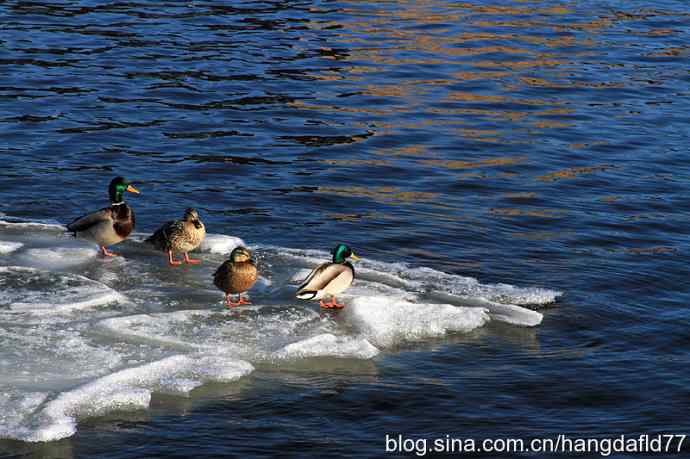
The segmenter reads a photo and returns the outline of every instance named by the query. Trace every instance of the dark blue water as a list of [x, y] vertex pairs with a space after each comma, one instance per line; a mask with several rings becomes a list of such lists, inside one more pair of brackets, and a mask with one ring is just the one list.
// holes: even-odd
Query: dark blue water
[[385, 455], [385, 433], [422, 437], [531, 438], [565, 434], [582, 437], [690, 432], [690, 352], [687, 268], [689, 259], [690, 9], [685, 1], [594, 1], [572, 2], [473, 0], [466, 2], [277, 1], [273, 2], [117, 2], [105, 1], [3, 2], [0, 8], [0, 211], [13, 217], [67, 221], [103, 203], [108, 180], [125, 174], [143, 193], [132, 200], [139, 231], [148, 232], [190, 205], [198, 208], [211, 232], [237, 235], [251, 243], [324, 250], [344, 239], [366, 258], [428, 267], [493, 283], [539, 286], [565, 291], [535, 329], [493, 323], [475, 332], [402, 345], [356, 367], [278, 371], [260, 367], [239, 385], [203, 387], [193, 400], [160, 396], [147, 411], [83, 420], [75, 437], [45, 444], [0, 441], [0, 450], [11, 457], [248, 457], [261, 455], [367, 457]]

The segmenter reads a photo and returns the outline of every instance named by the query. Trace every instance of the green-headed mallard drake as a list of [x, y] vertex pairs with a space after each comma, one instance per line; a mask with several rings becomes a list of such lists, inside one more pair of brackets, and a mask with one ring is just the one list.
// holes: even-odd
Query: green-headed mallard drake
[[123, 241], [130, 235], [134, 228], [135, 224], [134, 212], [123, 199], [123, 192], [140, 193], [124, 177], [116, 177], [110, 183], [109, 188], [110, 206], [77, 218], [67, 226], [68, 231], [73, 233], [75, 237], [82, 238], [98, 244], [104, 256], [112, 256], [117, 255], [108, 251], [107, 247]]
[[[355, 271], [353, 265], [346, 260], [351, 257], [355, 261], [359, 259], [347, 245], [341, 243], [337, 245], [332, 252], [333, 256], [333, 261], [328, 263], [324, 263], [316, 267], [309, 275], [299, 287], [296, 294], [297, 298], [309, 300], [319, 299], [321, 308], [343, 308], [345, 305], [336, 303], [336, 296], [348, 288], [352, 283], [355, 277]], [[326, 296], [331, 296], [331, 303], [325, 303], [322, 299]]]
[[[242, 304], [251, 304], [249, 301], [242, 298], [242, 293], [250, 289], [255, 283], [257, 279], [257, 269], [255, 263], [251, 258], [251, 254], [250, 250], [241, 246], [234, 249], [230, 255], [230, 259], [221, 264], [214, 274], [214, 284], [222, 291], [226, 293], [226, 307], [238, 306]], [[233, 302], [231, 296], [233, 294], [238, 294], [238, 302]]]
[[200, 260], [189, 258], [188, 253], [198, 247], [202, 242], [206, 235], [204, 223], [203, 225], [196, 210], [192, 208], [186, 209], [182, 220], [175, 220], [167, 222], [149, 237], [144, 241], [151, 244], [157, 249], [168, 253], [169, 264], [173, 266], [181, 265], [181, 261], [175, 259], [174, 254], [179, 253], [184, 254], [184, 261], [188, 264], [199, 264]]

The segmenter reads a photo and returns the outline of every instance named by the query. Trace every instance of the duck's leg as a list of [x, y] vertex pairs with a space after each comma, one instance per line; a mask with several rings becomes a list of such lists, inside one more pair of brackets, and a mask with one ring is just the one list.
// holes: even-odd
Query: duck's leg
[[242, 304], [249, 304], [247, 303], [242, 301], [242, 298], [240, 294], [239, 299], [237, 302], [233, 302], [232, 299], [232, 295], [228, 293], [227, 295], [226, 293], [226, 307], [230, 308], [239, 306]]
[[188, 253], [185, 252], [184, 255], [184, 259], [185, 263], [190, 264], [200, 264], [201, 262], [201, 260], [189, 258]]
[[173, 266], [177, 266], [181, 265], [182, 262], [175, 259], [174, 258], [172, 250], [170, 250], [168, 251], [169, 259], [169, 265]]
[[117, 256], [117, 254], [109, 251], [105, 246], [100, 246], [100, 249], [104, 257], [112, 257]]

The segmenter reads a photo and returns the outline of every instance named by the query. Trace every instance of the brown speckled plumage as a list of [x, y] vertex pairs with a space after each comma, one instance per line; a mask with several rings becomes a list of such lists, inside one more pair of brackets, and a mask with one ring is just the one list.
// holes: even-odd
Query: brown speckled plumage
[[151, 244], [156, 248], [166, 252], [171, 251], [174, 253], [187, 253], [197, 248], [201, 243], [205, 236], [205, 228], [199, 217], [195, 209], [187, 209], [184, 216], [183, 220], [176, 220], [167, 222], [145, 241]]

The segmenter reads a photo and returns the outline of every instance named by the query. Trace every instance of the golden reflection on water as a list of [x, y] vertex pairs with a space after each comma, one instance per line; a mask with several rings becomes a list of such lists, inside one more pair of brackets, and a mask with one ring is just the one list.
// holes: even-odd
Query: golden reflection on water
[[604, 171], [613, 167], [610, 165], [599, 165], [597, 166], [571, 168], [565, 169], [540, 176], [536, 179], [546, 182], [556, 181], [558, 180], [575, 178], [581, 175], [592, 174], [592, 173]]
[[530, 217], [547, 218], [551, 219], [556, 218], [560, 218], [565, 217], [566, 211], [557, 209], [530, 209], [508, 208], [492, 208], [489, 212], [493, 215], [504, 217]]
[[338, 196], [362, 198], [369, 198], [377, 202], [387, 204], [392, 204], [415, 203], [432, 201], [438, 197], [440, 193], [417, 191], [402, 191], [396, 187], [319, 187], [315, 193], [336, 195]]
[[427, 146], [422, 144], [417, 145], [410, 145], [401, 147], [385, 148], [378, 148], [373, 152], [378, 155], [394, 156], [428, 156], [428, 151]]
[[528, 159], [524, 157], [504, 157], [502, 158], [493, 158], [474, 162], [457, 160], [423, 160], [419, 163], [436, 167], [442, 167], [448, 169], [471, 169], [487, 167], [507, 166], [511, 165], [520, 164]]
[[478, 72], [474, 71], [461, 71], [457, 72], [453, 72], [453, 76], [459, 80], [471, 81], [478, 80], [484, 80], [501, 79], [510, 76], [512, 72], [506, 71], [482, 71]]
[[[513, 5], [464, 2], [395, 0], [385, 3], [350, 3], [343, 11], [344, 22], [328, 21], [312, 27], [331, 28], [337, 38], [325, 48], [337, 56], [338, 69], [311, 70], [307, 76], [322, 80], [337, 80], [348, 84], [346, 103], [330, 99], [294, 100], [292, 107], [335, 114], [348, 113], [359, 116], [361, 129], [372, 130], [379, 140], [404, 134], [405, 141], [381, 142], [357, 152], [374, 158], [331, 158], [321, 161], [328, 166], [361, 167], [382, 167], [410, 164], [453, 172], [454, 180], [484, 180], [525, 182], [535, 180], [545, 187], [556, 182], [602, 172], [615, 166], [607, 164], [579, 164], [552, 171], [528, 172], [541, 165], [529, 157], [529, 147], [519, 147], [519, 154], [506, 156], [504, 146], [539, 144], [543, 138], [567, 139], [554, 147], [554, 157], [568, 150], [580, 161], [585, 150], [608, 144], [605, 140], [571, 139], [591, 111], [591, 101], [607, 90], [630, 89], [629, 63], [605, 59], [611, 31], [619, 34], [625, 21], [637, 21], [623, 26], [625, 33], [642, 37], [666, 37], [678, 34], [667, 24], [642, 23], [652, 16], [680, 14], [657, 11], [633, 13], [612, 10], [600, 15], [589, 14], [575, 3], [557, 5], [542, 1], [515, 1]], [[440, 193], [385, 187], [320, 187], [318, 193], [363, 198], [390, 204], [425, 202], [429, 208]], [[510, 207], [490, 209], [491, 216], [506, 218], [562, 218], [566, 212], [556, 209], [523, 209]], [[665, 60], [688, 58], [689, 48], [668, 44], [638, 55]], [[448, 135], [447, 143], [440, 142], [441, 148], [429, 146], [415, 132], [431, 132], [440, 130]], [[534, 192], [501, 193], [501, 198], [514, 202], [538, 200]], [[526, 233], [515, 237], [552, 237], [549, 233]], [[342, 214], [337, 219], [361, 219], [367, 216]], [[522, 165], [519, 174], [509, 168]], [[458, 141], [458, 148], [448, 145]]]
[[563, 128], [568, 127], [574, 125], [571, 123], [556, 121], [550, 120], [552, 121], [536, 121], [532, 122], [533, 126], [539, 129], [554, 128]]

